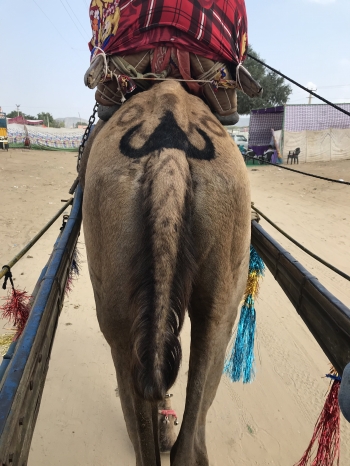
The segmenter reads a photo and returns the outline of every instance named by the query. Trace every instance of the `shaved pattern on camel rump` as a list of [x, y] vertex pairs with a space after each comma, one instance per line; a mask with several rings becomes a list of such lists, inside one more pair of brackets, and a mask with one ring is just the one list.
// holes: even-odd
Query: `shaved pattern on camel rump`
[[246, 283], [249, 257], [250, 231], [250, 189], [245, 166], [240, 153], [224, 129], [201, 100], [188, 94], [177, 82], [167, 81], [131, 98], [95, 135], [86, 166], [83, 211], [84, 228], [89, 266], [100, 327], [111, 348], [117, 375], [121, 403], [130, 439], [134, 447], [137, 466], [160, 466], [158, 427], [158, 404], [175, 381], [181, 360], [181, 347], [179, 336], [187, 308], [191, 319], [191, 351], [185, 412], [178, 437], [171, 451], [171, 466], [194, 465], [209, 466], [205, 443], [205, 422], [207, 412], [215, 396], [222, 372], [225, 353]]

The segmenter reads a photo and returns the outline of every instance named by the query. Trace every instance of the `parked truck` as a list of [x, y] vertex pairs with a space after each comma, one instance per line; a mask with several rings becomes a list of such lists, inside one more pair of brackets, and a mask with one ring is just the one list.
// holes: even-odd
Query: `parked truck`
[[3, 150], [8, 150], [9, 146], [8, 139], [7, 126], [7, 122], [6, 113], [2, 112], [0, 108], [0, 148], [5, 149]]

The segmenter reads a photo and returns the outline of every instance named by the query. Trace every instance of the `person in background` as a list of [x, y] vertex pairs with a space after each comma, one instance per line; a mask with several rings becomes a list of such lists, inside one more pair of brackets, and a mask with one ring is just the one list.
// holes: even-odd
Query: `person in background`
[[271, 160], [271, 159], [275, 151], [275, 148], [271, 145], [270, 144], [268, 148], [263, 154], [263, 160], [269, 162], [270, 164]]

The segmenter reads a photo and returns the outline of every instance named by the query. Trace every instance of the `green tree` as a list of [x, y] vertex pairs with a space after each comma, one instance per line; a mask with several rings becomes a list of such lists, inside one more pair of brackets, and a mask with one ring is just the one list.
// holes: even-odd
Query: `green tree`
[[[25, 119], [30, 120], [36, 120], [37, 118], [31, 115], [23, 113], [20, 110], [19, 115], [24, 117]], [[14, 118], [18, 116], [18, 114], [17, 110], [14, 110], [6, 114], [6, 117], [9, 118]]]
[[64, 127], [64, 122], [60, 122], [54, 119], [54, 118], [51, 113], [47, 112], [40, 112], [39, 114], [38, 112], [37, 118], [38, 120], [42, 120], [44, 121], [44, 125], [51, 127], [58, 128]]
[[[275, 73], [270, 71], [261, 64], [249, 57], [244, 61], [244, 66], [251, 74], [254, 79], [259, 82], [263, 89], [263, 94], [261, 98], [251, 98], [242, 92], [238, 90], [238, 113], [241, 115], [250, 114], [251, 109], [267, 108], [286, 104], [292, 91], [291, 87], [287, 84], [284, 79]], [[250, 45], [247, 50], [249, 54], [263, 61]]]
[[75, 125], [75, 128], [78, 128], [79, 125], [86, 126], [87, 126], [87, 123], [82, 121], [78, 121]]
[[50, 113], [46, 112], [39, 112], [37, 116], [38, 120], [43, 120], [44, 124], [44, 125], [49, 126], [53, 126], [54, 120], [53, 116]]
[[[19, 111], [19, 115], [28, 120], [43, 120], [44, 124], [44, 125], [56, 128], [60, 128], [65, 126], [64, 121], [59, 121], [55, 120], [53, 116], [48, 112], [40, 112], [36, 117]], [[6, 114], [7, 118], [14, 118], [18, 116], [18, 114], [17, 110], [14, 110]]]
[[17, 111], [14, 110], [6, 114], [6, 117], [9, 118], [14, 118], [18, 116], [18, 115]]
[[54, 124], [53, 127], [58, 128], [64, 128], [65, 126], [65, 125], [64, 121], [62, 121], [54, 120]]

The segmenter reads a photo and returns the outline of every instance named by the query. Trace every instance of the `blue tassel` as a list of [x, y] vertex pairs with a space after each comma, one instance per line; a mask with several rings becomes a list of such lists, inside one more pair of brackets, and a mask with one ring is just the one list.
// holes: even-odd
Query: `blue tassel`
[[250, 253], [249, 272], [249, 276], [253, 271], [257, 272], [259, 278], [263, 276], [264, 274], [265, 268], [265, 264], [256, 251], [252, 245], [250, 248]]
[[265, 264], [251, 245], [250, 253], [249, 274], [245, 300], [241, 310], [240, 320], [238, 326], [236, 340], [230, 356], [225, 362], [224, 373], [229, 376], [233, 382], [237, 382], [242, 378], [244, 383], [251, 383], [255, 375], [254, 360], [254, 347], [256, 324], [256, 314], [254, 304], [254, 298], [258, 292], [257, 280], [264, 274]]
[[225, 362], [224, 373], [228, 375], [233, 382], [237, 382], [243, 377], [243, 383], [249, 383], [253, 380], [255, 375], [254, 364], [254, 346], [256, 323], [256, 314], [254, 306], [254, 301], [251, 295], [248, 296], [241, 310], [241, 314], [237, 332], [235, 344], [232, 350], [230, 358]]

